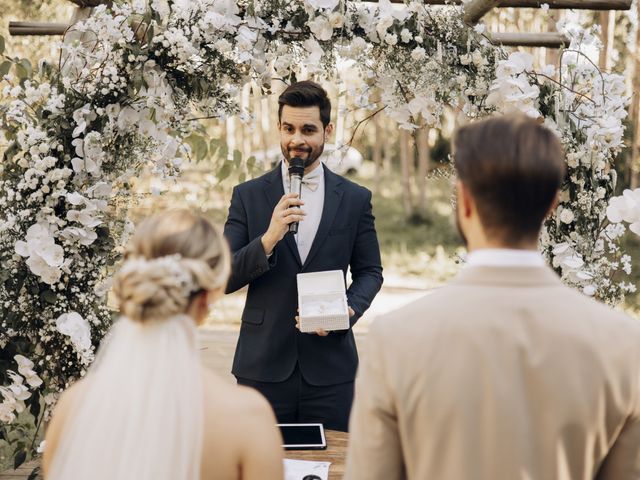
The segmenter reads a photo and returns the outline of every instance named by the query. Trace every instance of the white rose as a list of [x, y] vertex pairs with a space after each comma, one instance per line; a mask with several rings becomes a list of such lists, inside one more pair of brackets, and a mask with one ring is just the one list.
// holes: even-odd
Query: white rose
[[412, 36], [411, 32], [407, 29], [406, 28], [402, 30], [400, 34], [402, 42], [405, 43], [407, 43], [411, 41], [412, 40]]
[[570, 224], [574, 221], [575, 217], [573, 213], [570, 209], [563, 209], [560, 215], [560, 220], [561, 222], [566, 224]]

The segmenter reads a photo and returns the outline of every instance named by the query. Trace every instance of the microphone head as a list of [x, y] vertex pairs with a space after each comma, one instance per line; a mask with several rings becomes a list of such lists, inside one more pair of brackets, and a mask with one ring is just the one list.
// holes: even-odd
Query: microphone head
[[289, 160], [289, 165], [288, 170], [290, 175], [296, 175], [302, 177], [304, 174], [304, 168], [305, 164], [304, 160], [299, 157], [294, 157]]

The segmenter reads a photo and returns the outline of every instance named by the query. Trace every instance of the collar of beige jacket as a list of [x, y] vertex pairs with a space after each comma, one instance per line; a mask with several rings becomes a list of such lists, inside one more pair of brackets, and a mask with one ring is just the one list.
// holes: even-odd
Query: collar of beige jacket
[[525, 287], [538, 286], [559, 286], [563, 285], [557, 274], [547, 266], [542, 267], [514, 266], [466, 266], [451, 283], [453, 285], [473, 285]]

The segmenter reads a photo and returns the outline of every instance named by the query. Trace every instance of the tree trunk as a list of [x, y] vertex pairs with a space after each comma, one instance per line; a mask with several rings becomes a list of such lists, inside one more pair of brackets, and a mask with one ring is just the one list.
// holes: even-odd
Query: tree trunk
[[383, 130], [381, 126], [381, 114], [373, 116], [374, 130], [374, 136], [372, 144], [372, 158], [375, 168], [375, 184], [374, 186], [376, 193], [379, 193], [383, 172], [383, 165], [382, 146]]
[[[383, 149], [383, 168], [385, 173], [388, 174], [392, 171], [392, 161], [393, 151], [392, 153], [393, 142], [389, 141], [382, 141], [382, 136], [377, 140], [382, 143]], [[382, 134], [387, 138], [394, 138], [391, 136], [387, 136], [390, 130], [397, 131], [397, 127], [395, 123], [391, 122], [386, 115], [380, 119], [381, 125]]]
[[406, 129], [400, 129], [400, 157], [402, 180], [401, 178], [403, 207], [406, 219], [411, 217], [413, 213], [413, 200], [411, 180], [414, 160], [412, 153], [411, 144], [412, 144], [410, 135]]
[[599, 19], [601, 27], [603, 47], [600, 52], [599, 65], [600, 69], [604, 71], [609, 71], [612, 67], [612, 52], [614, 44], [615, 24], [615, 12], [604, 11], [599, 13]]
[[418, 167], [416, 181], [418, 188], [418, 211], [423, 217], [426, 215], [427, 205], [427, 175], [429, 164], [429, 157], [430, 149], [428, 139], [430, 129], [427, 127], [423, 127], [416, 132], [417, 141]]

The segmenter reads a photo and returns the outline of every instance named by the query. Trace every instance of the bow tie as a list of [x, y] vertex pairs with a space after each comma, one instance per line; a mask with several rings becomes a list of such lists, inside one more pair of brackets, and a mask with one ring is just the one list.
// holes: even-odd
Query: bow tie
[[[302, 181], [302, 186], [313, 192], [314, 192], [318, 189], [322, 173], [323, 173], [321, 168], [317, 168], [309, 174], [303, 176]], [[290, 190], [290, 178], [287, 174], [285, 181], [287, 186], [287, 190]]]

